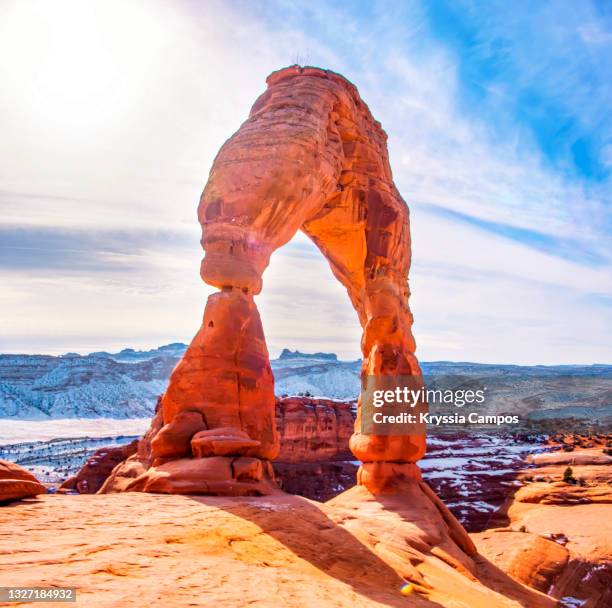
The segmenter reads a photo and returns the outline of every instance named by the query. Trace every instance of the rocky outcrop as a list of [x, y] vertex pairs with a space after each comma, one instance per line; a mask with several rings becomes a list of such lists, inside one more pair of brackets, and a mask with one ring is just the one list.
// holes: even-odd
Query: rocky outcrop
[[329, 399], [296, 396], [279, 399], [276, 403], [276, 423], [280, 438], [280, 450], [276, 461], [286, 463], [320, 462], [351, 459], [351, 454], [348, 447], [354, 424], [353, 404]]
[[[216, 474], [233, 474], [232, 459], [238, 457], [259, 458], [264, 476], [281, 448], [275, 424], [274, 382], [259, 314], [253, 296], [261, 291], [263, 274], [274, 251], [289, 241], [299, 229], [309, 236], [329, 261], [333, 274], [345, 287], [362, 325], [363, 376], [421, 375], [415, 355], [407, 278], [410, 264], [409, 211], [393, 183], [386, 145], [386, 135], [352, 84], [338, 74], [317, 68], [290, 66], [267, 77], [268, 88], [255, 103], [246, 122], [222, 147], [214, 162], [198, 208], [205, 254], [201, 267], [203, 281], [221, 290], [208, 298], [201, 327], [173, 373], [161, 403], [161, 429], [152, 437], [150, 459], [139, 458], [146, 470], [139, 482], [129, 485], [130, 489], [160, 487], [145, 476], [157, 479], [162, 466], [165, 478], [175, 475], [203, 481], [199, 491], [211, 491], [203, 476], [193, 475], [196, 469], [209, 472], [218, 491], [252, 493], [254, 486], [230, 476], [220, 486]], [[394, 476], [400, 463], [414, 463], [425, 454], [425, 435], [390, 436], [361, 434], [359, 408], [350, 447], [355, 457], [364, 463], [358, 482], [379, 490], [385, 475]], [[197, 432], [231, 428], [232, 441], [192, 441]], [[297, 411], [288, 424], [300, 424]], [[212, 461], [221, 468], [213, 474]], [[320, 441], [322, 451], [328, 438]]]
[[270, 481], [273, 477], [270, 463], [256, 458], [211, 456], [203, 458], [193, 458], [175, 459], [156, 466], [152, 466], [127, 485], [126, 490], [171, 494], [206, 494], [232, 496], [259, 496], [271, 493]]
[[[205, 312], [203, 325], [172, 374], [168, 388], [162, 399], [152, 426], [135, 457], [127, 465], [129, 476], [127, 482], [123, 470], [117, 471], [101, 491], [148, 491], [178, 493], [224, 493], [229, 495], [269, 493], [273, 486], [269, 461], [277, 455], [279, 446], [274, 417], [275, 413], [272, 375], [259, 315], [252, 298], [241, 292], [225, 290], [210, 297]], [[236, 462], [236, 457], [257, 458], [259, 464], [246, 466], [243, 460]]]
[[[520, 477], [524, 485], [509, 499], [498, 520], [505, 519], [503, 528], [492, 529], [473, 536], [481, 554], [518, 581], [545, 592], [557, 599], [569, 598], [577, 605], [602, 608], [612, 605], [612, 593], [609, 582], [612, 572], [612, 506], [610, 499], [610, 485], [612, 481], [612, 460], [605, 452], [608, 441], [575, 442], [571, 439], [554, 445], [561, 450], [535, 455], [529, 459], [532, 468], [524, 470]], [[576, 451], [565, 451], [565, 445], [578, 446], [585, 445]], [[588, 443], [595, 447], [587, 448]]]
[[495, 556], [495, 563], [502, 570], [516, 580], [544, 593], [548, 593], [552, 586], [567, 564], [569, 559], [569, 552], [563, 545], [539, 535], [524, 532], [508, 530], [486, 531], [478, 536], [478, 546], [479, 552], [485, 555]]
[[0, 460], [0, 504], [6, 503], [23, 498], [28, 497], [35, 496], [39, 494], [45, 494], [47, 490], [36, 478], [36, 477], [18, 465], [9, 461]]
[[325, 501], [335, 496], [341, 491], [354, 485], [357, 466], [352, 462], [353, 458], [348, 446], [354, 423], [354, 404], [328, 399], [295, 396], [278, 399], [276, 403], [276, 422], [280, 437], [280, 450], [278, 458], [273, 464], [276, 480], [280, 488], [284, 491], [320, 501]]
[[59, 491], [73, 490], [83, 494], [98, 492], [115, 467], [137, 452], [138, 444], [138, 439], [126, 445], [101, 448], [94, 453], [86, 462], [78, 473], [61, 484]]
[[[161, 491], [173, 491], [174, 485], [169, 481], [161, 485], [160, 476], [166, 479], [176, 474], [180, 480], [181, 493], [187, 493], [186, 487], [191, 487], [193, 493], [211, 493], [211, 484], [205, 484], [206, 475], [215, 473], [206, 468], [210, 464], [191, 460], [215, 458], [212, 463], [234, 479], [247, 480], [252, 484], [251, 490], [265, 491], [263, 484], [255, 484], [264, 478], [275, 479], [282, 490], [325, 501], [345, 488], [354, 484], [356, 466], [349, 462], [352, 458], [348, 445], [354, 422], [354, 404], [327, 399], [296, 396], [277, 399], [275, 403], [275, 423], [280, 439], [279, 457], [274, 463], [274, 474], [269, 468], [269, 462], [249, 456], [260, 445], [243, 431], [234, 427], [203, 428], [203, 420], [199, 412], [183, 411], [174, 418], [171, 424], [162, 426], [160, 406], [149, 431], [135, 446], [99, 450], [77, 475], [63, 484], [64, 488], [75, 489], [81, 493], [108, 492], [132, 490]], [[146, 473], [150, 466], [156, 469], [155, 474]], [[219, 479], [215, 479], [215, 488], [220, 489]], [[123, 458], [118, 457], [125, 449]]]

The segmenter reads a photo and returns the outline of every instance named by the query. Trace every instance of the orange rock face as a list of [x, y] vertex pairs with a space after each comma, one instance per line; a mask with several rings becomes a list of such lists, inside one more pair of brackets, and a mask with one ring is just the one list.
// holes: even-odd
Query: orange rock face
[[114, 468], [135, 453], [138, 447], [138, 440], [135, 440], [128, 444], [121, 446], [99, 449], [87, 461], [76, 475], [68, 479], [60, 485], [60, 490], [75, 490], [82, 494], [89, 493], [96, 493], [102, 486]]
[[[525, 483], [508, 502], [504, 510], [505, 528], [492, 529], [472, 535], [481, 554], [516, 580], [542, 591], [555, 598], [574, 598], [575, 604], [598, 608], [606, 608], [612, 604], [612, 589], [609, 584], [612, 574], [612, 505], [610, 499], [610, 486], [612, 482], [611, 459], [600, 446], [573, 452], [559, 451], [534, 455], [528, 459], [535, 468], [526, 469], [521, 476]], [[563, 481], [568, 465], [572, 471], [569, 481]]]
[[[200, 412], [203, 424], [194, 424], [185, 448], [189, 453], [189, 441], [196, 431], [229, 427], [244, 431], [249, 438], [258, 442], [258, 446], [250, 449], [247, 455], [271, 460], [278, 455], [279, 441], [275, 426], [274, 382], [259, 314], [251, 295], [229, 288], [209, 297], [202, 326], [171, 376], [168, 388], [161, 401], [163, 421], [167, 426], [183, 411]], [[152, 444], [154, 457], [156, 453], [155, 438]]]
[[[78, 588], [76, 605], [130, 608], [161, 606], [172, 608], [199, 607], [370, 608], [552, 608], [557, 604], [545, 595], [522, 585], [480, 560], [461, 554], [449, 539], [439, 512], [416, 488], [395, 500], [374, 497], [362, 487], [355, 487], [340, 498], [324, 504], [285, 494], [236, 500], [230, 497], [132, 494], [62, 496], [44, 495], [31, 504], [19, 504], [0, 512], [0, 580], [17, 587], [49, 581]], [[401, 593], [407, 582], [414, 591], [408, 598]]]
[[46, 493], [46, 489], [36, 478], [36, 477], [18, 465], [8, 461], [0, 460], [0, 504], [6, 503], [14, 500]]
[[298, 397], [286, 397], [279, 400], [276, 405], [276, 418], [281, 444], [278, 460], [284, 463], [320, 462], [330, 460], [348, 459], [348, 442], [353, 430], [353, 417], [350, 403], [318, 398]]
[[[356, 88], [340, 75], [322, 69], [293, 66], [274, 73], [267, 79], [268, 88], [255, 103], [246, 122], [222, 147], [215, 160], [198, 208], [204, 252], [200, 273], [205, 282], [222, 290], [208, 299], [201, 328], [173, 373], [161, 404], [162, 429], [149, 435], [151, 454], [149, 465], [162, 466], [171, 459], [252, 457], [266, 462], [278, 456], [279, 442], [274, 419], [274, 384], [261, 323], [253, 297], [261, 291], [264, 272], [274, 251], [284, 245], [300, 230], [309, 236], [329, 262], [334, 275], [344, 286], [362, 324], [363, 375], [420, 375], [412, 333], [407, 276], [410, 264], [409, 211], [392, 181], [384, 132], [360, 97]], [[377, 436], [361, 434], [359, 411], [350, 445], [355, 456], [364, 463], [415, 463], [425, 452], [425, 436]], [[232, 429], [233, 440], [203, 442], [192, 435], [221, 428]], [[379, 476], [396, 471], [393, 466], [377, 466], [375, 475], [361, 474], [361, 484], [376, 478], [374, 489], [385, 485]]]

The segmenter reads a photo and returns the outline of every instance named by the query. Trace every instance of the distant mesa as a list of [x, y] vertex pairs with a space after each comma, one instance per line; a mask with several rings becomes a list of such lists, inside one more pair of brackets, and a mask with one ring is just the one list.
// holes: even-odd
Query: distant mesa
[[184, 351], [187, 347], [187, 345], [183, 343], [179, 342], [173, 342], [175, 343], [170, 343], [159, 347], [158, 350], [161, 351], [175, 351], [180, 350]]
[[297, 359], [312, 359], [332, 361], [338, 361], [338, 356], [334, 353], [326, 353], [320, 352], [309, 354], [311, 353], [304, 353], [298, 350], [292, 351], [286, 348], [282, 350], [282, 351], [279, 357], [280, 360]]
[[161, 346], [159, 348], [147, 350], [136, 350], [132, 348], [127, 348], [122, 350], [118, 353], [105, 353], [110, 357], [120, 361], [123, 360], [146, 360], [158, 356], [182, 356], [188, 346], [186, 344], [176, 342], [178, 343], [172, 343]]

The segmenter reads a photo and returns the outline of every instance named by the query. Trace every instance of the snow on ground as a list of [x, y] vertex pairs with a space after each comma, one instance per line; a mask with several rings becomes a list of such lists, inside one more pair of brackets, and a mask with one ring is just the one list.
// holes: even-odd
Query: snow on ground
[[537, 435], [532, 435], [521, 438], [508, 436], [502, 433], [469, 432], [464, 430], [450, 436], [427, 436], [427, 453], [419, 463], [424, 478], [443, 499], [459, 520], [471, 530], [484, 529], [491, 516], [515, 489], [517, 471], [525, 467], [524, 456], [529, 453], [541, 450], [544, 437]]
[[33, 420], [0, 419], [0, 446], [27, 442], [48, 441], [54, 439], [64, 439], [86, 437], [94, 438], [111, 437], [122, 435], [142, 435], [147, 429], [150, 423], [150, 417], [144, 418], [120, 419], [107, 418], [85, 419], [80, 418], [49, 420]]

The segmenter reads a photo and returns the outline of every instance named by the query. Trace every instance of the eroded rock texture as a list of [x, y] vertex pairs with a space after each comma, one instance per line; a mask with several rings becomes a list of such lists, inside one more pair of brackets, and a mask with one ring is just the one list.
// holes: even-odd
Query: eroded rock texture
[[98, 449], [87, 461], [76, 475], [71, 477], [61, 484], [60, 489], [64, 491], [69, 490], [77, 491], [81, 494], [94, 493], [98, 492], [114, 468], [131, 456], [137, 452], [139, 440], [135, 440], [126, 445]]
[[[299, 229], [310, 237], [330, 263], [333, 274], [345, 287], [363, 328], [363, 375], [420, 375], [411, 329], [412, 318], [408, 305], [408, 273], [410, 262], [409, 210], [393, 184], [386, 146], [386, 135], [350, 82], [334, 73], [316, 68], [293, 66], [274, 73], [267, 79], [268, 88], [256, 101], [246, 122], [222, 147], [215, 160], [198, 209], [205, 255], [201, 267], [202, 280], [222, 290], [208, 299], [201, 328], [172, 375], [161, 404], [160, 429], [150, 437], [150, 454], [138, 458], [148, 469], [129, 489], [242, 493], [266, 493], [268, 461], [278, 456], [279, 441], [274, 422], [273, 378], [259, 315], [253, 297], [262, 290], [262, 276], [274, 251], [288, 242]], [[424, 455], [425, 436], [372, 436], [360, 434], [359, 413], [349, 448], [363, 464], [358, 479], [372, 491], [384, 491], [388, 481], [412, 474], [412, 464]], [[261, 469], [237, 480], [235, 458], [261, 460]], [[201, 433], [223, 429], [222, 438], [203, 442]]]
[[[339, 489], [354, 485], [356, 468], [348, 446], [353, 429], [353, 403], [298, 396], [275, 399], [275, 422], [280, 441], [279, 455], [274, 462], [274, 480], [283, 491], [325, 501], [339, 493]], [[178, 415], [161, 431], [161, 410], [158, 411], [151, 428], [145, 437], [139, 441], [137, 447], [132, 445], [98, 450], [76, 475], [65, 482], [61, 488], [76, 490], [80, 493], [95, 493], [104, 485], [104, 493], [137, 489], [154, 474], [149, 471], [152, 460], [152, 444], [158, 445], [162, 442], [166, 450], [186, 445], [185, 437], [190, 437], [191, 452], [182, 451], [173, 458], [157, 458], [155, 468], [164, 463], [179, 462], [170, 469], [163, 467], [161, 471], [183, 467], [185, 476], [189, 472], [192, 487], [202, 482], [202, 468], [210, 466], [197, 459], [229, 455], [234, 457], [234, 469], [245, 481], [243, 465], [255, 466], [255, 474], [259, 471], [259, 459], [247, 458], [240, 460], [237, 456], [251, 450], [254, 442], [245, 432], [228, 427], [194, 431], [202, 428], [201, 414], [188, 411]], [[226, 462], [215, 460], [224, 470]], [[202, 493], [202, 488], [196, 487], [195, 492]], [[195, 464], [188, 456], [193, 453]], [[263, 459], [262, 467], [268, 466]], [[271, 477], [267, 468], [265, 474]]]
[[[528, 458], [530, 466], [518, 476], [523, 483], [491, 522], [500, 526], [472, 535], [482, 555], [514, 579], [558, 599], [571, 599], [575, 605], [604, 608], [612, 605], [612, 502], [610, 495], [612, 458], [604, 452], [608, 437], [600, 442], [594, 437], [576, 440], [570, 436], [560, 438], [560, 445], [550, 444], [559, 451], [536, 454]], [[572, 452], [557, 449], [562, 446], [583, 444], [591, 445]], [[572, 474], [569, 479], [565, 473], [569, 466]]]
[[336, 461], [351, 459], [351, 455], [348, 449], [349, 440], [353, 430], [354, 420], [351, 403], [329, 399], [295, 396], [278, 399], [276, 405], [276, 421], [281, 441], [277, 460], [286, 463], [294, 463]]
[[46, 493], [46, 488], [30, 473], [17, 464], [11, 462], [0, 460], [0, 505], [5, 504], [11, 501]]

